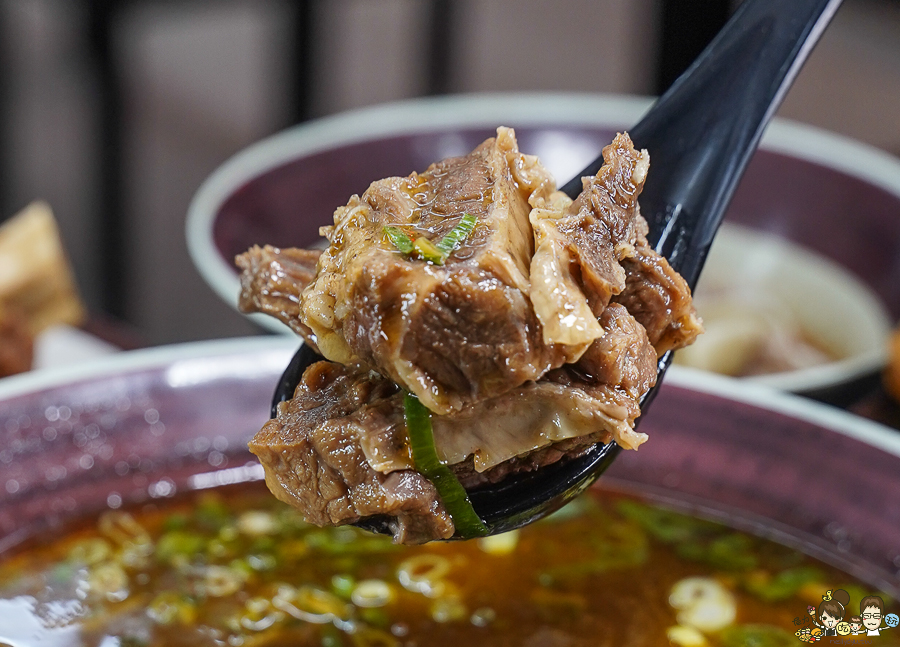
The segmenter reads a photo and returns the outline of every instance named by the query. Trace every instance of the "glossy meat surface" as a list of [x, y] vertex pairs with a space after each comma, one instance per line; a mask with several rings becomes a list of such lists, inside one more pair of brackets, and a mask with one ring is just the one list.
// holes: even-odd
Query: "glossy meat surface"
[[[646, 242], [647, 225], [637, 203], [650, 165], [646, 151], [637, 151], [624, 133], [603, 150], [605, 163], [596, 176], [583, 179], [584, 190], [575, 201], [555, 190], [553, 180], [534, 158], [519, 153], [512, 130], [502, 128], [468, 156], [444, 160], [420, 174], [380, 181], [336, 211], [334, 226], [322, 229], [330, 244], [318, 259], [314, 274], [307, 269], [312, 252], [255, 248], [241, 256], [243, 308], [277, 315], [330, 359], [308, 368], [292, 400], [284, 404], [250, 444], [264, 465], [270, 489], [318, 524], [341, 524], [378, 514], [391, 517], [395, 540], [412, 544], [453, 535], [454, 528], [433, 485], [415, 470], [404, 420], [403, 392], [412, 392], [431, 410], [436, 454], [467, 488], [475, 488], [582, 453], [596, 443], [616, 442], [626, 449], [637, 449], [648, 437], [634, 430], [642, 396], [656, 383], [657, 356], [691, 342], [702, 329], [685, 282]], [[475, 230], [440, 264], [400, 251], [386, 235], [385, 226], [399, 227], [413, 240], [420, 236], [436, 242], [466, 215], [477, 216]]]
[[[363, 362], [418, 396], [429, 409], [442, 415], [536, 378], [565, 359], [564, 351], [542, 343], [540, 328], [529, 300], [529, 265], [533, 250], [528, 199], [537, 192], [549, 193], [553, 183], [544, 169], [518, 152], [513, 132], [500, 128], [497, 137], [486, 141], [468, 156], [446, 160], [430, 167], [425, 173], [374, 182], [364, 194], [336, 212], [334, 226], [323, 230], [331, 244], [319, 261], [317, 278], [301, 293], [298, 320], [311, 330], [315, 343], [326, 358], [342, 363]], [[441, 266], [403, 255], [385, 235], [384, 226], [403, 227], [413, 239], [420, 236], [436, 243], [468, 213], [478, 218], [474, 230]]]

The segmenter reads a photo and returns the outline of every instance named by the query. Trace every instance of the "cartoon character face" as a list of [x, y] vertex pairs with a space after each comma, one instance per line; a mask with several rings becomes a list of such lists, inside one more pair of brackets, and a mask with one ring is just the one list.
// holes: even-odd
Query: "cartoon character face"
[[849, 625], [851, 630], [854, 632], [860, 631], [863, 625], [859, 622], [850, 622]]
[[[825, 627], [830, 628], [834, 628], [839, 621], [841, 619], [830, 615], [824, 610], [821, 615], [820, 620]], [[879, 617], [879, 624], [880, 622], [880, 615]]]
[[863, 625], [866, 629], [871, 630], [877, 629], [881, 624], [882, 615], [879, 609], [873, 606], [869, 606], [864, 609], [862, 615], [862, 619]]

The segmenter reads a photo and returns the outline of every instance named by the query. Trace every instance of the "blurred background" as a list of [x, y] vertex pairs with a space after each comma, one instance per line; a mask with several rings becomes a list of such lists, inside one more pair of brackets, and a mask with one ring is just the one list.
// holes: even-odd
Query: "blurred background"
[[[150, 345], [261, 332], [213, 294], [190, 263], [184, 239], [184, 219], [190, 199], [203, 180], [226, 159], [254, 141], [305, 120], [371, 104], [443, 93], [555, 90], [653, 95], [667, 88], [726, 20], [734, 4], [717, 0], [333, 0], [323, 1], [196, 0], [0, 0], [0, 216], [8, 218], [34, 199], [45, 199], [54, 211], [90, 317], [124, 332], [125, 345]], [[900, 155], [900, 0], [846, 0], [778, 114], [850, 136]]]

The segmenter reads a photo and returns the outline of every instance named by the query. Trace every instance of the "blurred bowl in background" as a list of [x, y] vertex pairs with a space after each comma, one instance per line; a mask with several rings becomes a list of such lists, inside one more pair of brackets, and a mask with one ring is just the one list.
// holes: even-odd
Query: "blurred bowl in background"
[[825, 397], [837, 384], [846, 389], [847, 382], [877, 373], [884, 366], [892, 321], [884, 305], [871, 288], [835, 262], [783, 238], [726, 222], [718, 233], [694, 295], [695, 306], [703, 316], [705, 331], [693, 345], [676, 353], [675, 364], [742, 378], [783, 390]]
[[[9, 378], [0, 382], [0, 460], [4, 472], [0, 489], [0, 554], [36, 537], [59, 531], [70, 521], [149, 500], [170, 498], [182, 492], [262, 479], [262, 469], [245, 445], [268, 417], [272, 388], [294, 350], [295, 341], [280, 336], [187, 344], [121, 353], [90, 364]], [[836, 409], [759, 386], [686, 369], [668, 378], [641, 428], [651, 439], [637, 452], [623, 452], [601, 480], [604, 486], [637, 492], [690, 513], [722, 519], [738, 527], [796, 547], [835, 566], [897, 598], [900, 589], [900, 434]]]
[[[522, 152], [538, 155], [562, 184], [597, 156], [616, 131], [631, 127], [652, 104], [651, 99], [620, 96], [561, 94], [484, 94], [423, 99], [373, 107], [319, 120], [283, 132], [250, 147], [224, 164], [199, 188], [187, 215], [187, 241], [193, 261], [209, 285], [228, 303], [235, 307], [240, 287], [233, 257], [255, 244], [308, 247], [319, 241], [318, 227], [331, 223], [334, 210], [379, 178], [423, 170], [435, 160], [467, 153], [502, 125], [515, 127]], [[776, 369], [778, 375], [750, 376], [783, 389], [836, 401], [860, 390], [886, 362], [888, 329], [900, 316], [900, 162], [884, 152], [816, 129], [776, 120], [770, 126], [739, 187], [725, 220], [766, 235], [753, 242], [781, 242], [730, 267], [730, 253], [712, 252], [725, 262], [701, 276], [700, 291], [708, 277], [726, 271], [735, 285], [760, 284], [770, 288], [789, 284], [796, 288], [784, 295], [805, 327], [805, 335], [835, 355], [812, 367]], [[272, 317], [252, 315], [267, 330], [293, 334]]]

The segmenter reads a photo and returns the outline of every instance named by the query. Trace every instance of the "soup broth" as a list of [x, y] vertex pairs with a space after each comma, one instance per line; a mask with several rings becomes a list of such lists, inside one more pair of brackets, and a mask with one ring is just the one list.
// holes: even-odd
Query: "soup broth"
[[[850, 596], [844, 620], [856, 615], [861, 598], [877, 592], [792, 549], [720, 525], [656, 507], [638, 499], [596, 490], [550, 517], [521, 530], [481, 540], [407, 547], [351, 527], [323, 528], [307, 525], [296, 512], [272, 498], [261, 483], [197, 493], [128, 510], [112, 510], [62, 536], [15, 552], [0, 563], [0, 643], [17, 647], [60, 645], [206, 645], [243, 646], [314, 645], [323, 647], [472, 645], [574, 647], [593, 645], [795, 645], [816, 635], [815, 610], [832, 591], [843, 588]], [[900, 630], [890, 628], [895, 603], [882, 594], [886, 607], [878, 638], [851, 634], [821, 640], [900, 645]]]

